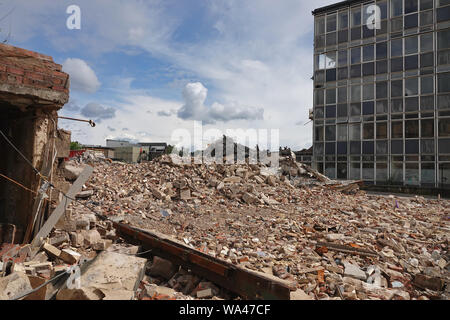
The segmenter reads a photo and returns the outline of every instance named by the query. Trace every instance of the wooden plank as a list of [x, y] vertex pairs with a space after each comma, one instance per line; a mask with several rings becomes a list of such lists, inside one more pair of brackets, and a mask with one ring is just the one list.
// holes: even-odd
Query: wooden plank
[[63, 199], [54, 211], [35, 237], [32, 242], [32, 246], [36, 247], [40, 246], [41, 242], [41, 238], [46, 238], [56, 224], [65, 212], [67, 208], [75, 197], [77, 193], [81, 191], [83, 185], [89, 178], [93, 172], [93, 167], [87, 165], [73, 185], [71, 187], [67, 193], [68, 198]]
[[[35, 198], [33, 206], [26, 230], [23, 241], [24, 244], [29, 242], [33, 235], [33, 231], [36, 225], [36, 221], [39, 220], [41, 210], [45, 192], [48, 190], [45, 188], [43, 193], [39, 194], [39, 196]], [[51, 168], [49, 157], [50, 149], [50, 141], [46, 142], [45, 150], [46, 160], [43, 165], [42, 172], [44, 176], [49, 176]], [[46, 182], [41, 178], [39, 178], [37, 192], [44, 187]]]

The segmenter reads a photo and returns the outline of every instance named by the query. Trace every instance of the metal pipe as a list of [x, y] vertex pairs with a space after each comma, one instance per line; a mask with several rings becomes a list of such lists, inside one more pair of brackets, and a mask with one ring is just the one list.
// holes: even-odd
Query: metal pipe
[[90, 127], [95, 127], [96, 125], [94, 121], [90, 120], [79, 119], [67, 117], [58, 116], [59, 119], [71, 120], [73, 121], [86, 122], [90, 124], [92, 126]]

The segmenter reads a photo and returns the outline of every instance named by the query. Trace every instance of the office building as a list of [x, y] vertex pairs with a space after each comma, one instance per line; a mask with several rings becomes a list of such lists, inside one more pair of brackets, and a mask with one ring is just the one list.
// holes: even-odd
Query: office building
[[440, 188], [450, 188], [450, 0], [386, 0], [380, 1], [348, 0], [313, 11], [315, 23], [314, 48], [314, 85], [313, 166], [330, 178], [364, 180], [367, 184], [413, 186]]

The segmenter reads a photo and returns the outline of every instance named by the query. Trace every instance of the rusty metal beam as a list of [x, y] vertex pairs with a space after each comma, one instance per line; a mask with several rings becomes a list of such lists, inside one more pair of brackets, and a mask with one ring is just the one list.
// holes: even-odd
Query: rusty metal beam
[[59, 119], [72, 120], [72, 121], [85, 122], [89, 123], [92, 126], [90, 127], [94, 127], [96, 126], [95, 122], [91, 120], [87, 120], [74, 118], [58, 116]]
[[114, 222], [114, 226], [118, 235], [130, 242], [141, 245], [146, 250], [152, 250], [152, 254], [169, 260], [178, 265], [188, 268], [197, 274], [237, 294], [245, 299], [290, 300], [290, 291], [296, 289], [293, 285], [286, 281], [257, 272], [251, 271], [235, 265], [228, 263], [169, 239], [162, 235], [158, 235], [149, 231]]

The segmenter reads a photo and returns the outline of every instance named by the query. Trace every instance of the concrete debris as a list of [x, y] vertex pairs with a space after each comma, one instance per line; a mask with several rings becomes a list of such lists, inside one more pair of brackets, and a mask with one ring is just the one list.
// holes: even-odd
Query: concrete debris
[[50, 256], [58, 258], [61, 254], [61, 250], [47, 243], [46, 242], [43, 246], [43, 248]]
[[[419, 279], [414, 287], [410, 285], [417, 274], [448, 281], [447, 259], [448, 221], [440, 219], [450, 212], [449, 202], [430, 200], [420, 197], [399, 197], [367, 194], [359, 189], [359, 182], [339, 182], [331, 180], [308, 167], [289, 158], [280, 158], [280, 169], [248, 164], [176, 164], [171, 156], [164, 156], [149, 163], [138, 164], [125, 164], [100, 162], [96, 164], [94, 175], [86, 185], [86, 189], [96, 191], [88, 200], [98, 204], [96, 209], [114, 219], [119, 218], [129, 224], [161, 232], [214, 257], [257, 271], [268, 270], [279, 278], [294, 282], [312, 299], [387, 299], [428, 297], [427, 289], [432, 290]], [[171, 267], [163, 269], [170, 274], [149, 272], [151, 265], [146, 273], [152, 278], [159, 278], [158, 286], [167, 281], [177, 292], [187, 295], [193, 292], [200, 280], [192, 275], [181, 275]], [[70, 206], [76, 212], [88, 214], [86, 209], [75, 203]], [[357, 285], [345, 285], [343, 278], [362, 282]], [[442, 286], [437, 290], [443, 299], [448, 295]], [[162, 262], [154, 258], [157, 266]], [[196, 290], [192, 297], [198, 298]]]
[[102, 300], [105, 296], [101, 290], [96, 288], [87, 288], [73, 289], [69, 289], [65, 288], [60, 290], [59, 291], [56, 296], [56, 300], [76, 300], [74, 301], [83, 300]]
[[314, 298], [313, 298], [307, 294], [301, 289], [297, 289], [296, 291], [291, 292], [290, 296], [290, 300], [314, 300]]
[[99, 232], [95, 229], [91, 230], [85, 231], [83, 231], [81, 233], [83, 237], [85, 245], [87, 246], [91, 246], [91, 247], [101, 240], [101, 236]]
[[98, 255], [93, 263], [89, 265], [87, 269], [83, 273], [81, 277], [81, 287], [94, 287], [102, 290], [121, 290], [134, 291], [143, 277], [146, 260], [147, 259], [111, 252], [104, 251]]
[[92, 190], [87, 190], [85, 191], [79, 192], [76, 196], [77, 199], [85, 199], [91, 197], [94, 193], [94, 191]]
[[345, 263], [344, 277], [345, 276], [347, 276], [365, 281], [367, 277], [364, 271], [363, 271], [357, 266], [353, 264], [349, 263]]
[[60, 254], [59, 257], [60, 259], [69, 264], [75, 264], [81, 259], [81, 255], [77, 252], [70, 249], [62, 249]]
[[176, 266], [169, 261], [165, 259], [155, 256], [151, 264], [148, 268], [146, 273], [151, 276], [157, 276], [162, 277], [167, 280], [171, 279], [177, 271], [177, 266]]
[[[367, 194], [359, 189], [359, 182], [339, 182], [331, 180], [308, 167], [289, 158], [281, 158], [279, 168], [270, 168], [263, 165], [233, 164], [178, 164], [169, 156], [163, 156], [151, 162], [128, 164], [105, 161], [94, 161], [94, 174], [84, 186], [80, 200], [112, 221], [101, 221], [81, 203], [73, 202], [69, 207], [70, 213], [61, 229], [55, 229], [46, 241], [39, 253], [22, 265], [28, 275], [49, 277], [58, 271], [61, 265], [82, 264], [84, 260], [95, 259], [82, 276], [81, 289], [60, 289], [56, 299], [83, 299], [87, 300], [128, 299], [155, 300], [184, 299], [233, 299], [234, 295], [184, 268], [150, 253], [139, 258], [135, 257], [143, 248], [124, 243], [117, 236], [111, 222], [115, 221], [150, 230], [155, 230], [203, 253], [250, 270], [262, 272], [292, 284], [291, 300], [343, 300], [448, 299], [449, 262], [448, 243], [450, 227], [444, 217], [450, 215], [450, 201], [444, 200]], [[72, 162], [73, 166], [87, 164], [81, 157]]]
[[0, 300], [10, 300], [14, 298], [24, 292], [28, 291], [32, 289], [30, 282], [27, 276], [23, 273], [19, 272], [16, 272], [0, 279]]
[[71, 161], [66, 161], [68, 162], [64, 162], [63, 172], [66, 179], [70, 181], [75, 181], [83, 171], [84, 170], [84, 166], [82, 165], [77, 165], [75, 162]]
[[197, 291], [197, 298], [211, 298], [213, 295], [213, 293], [211, 289], [209, 287], [208, 289], [200, 290], [202, 291]]

